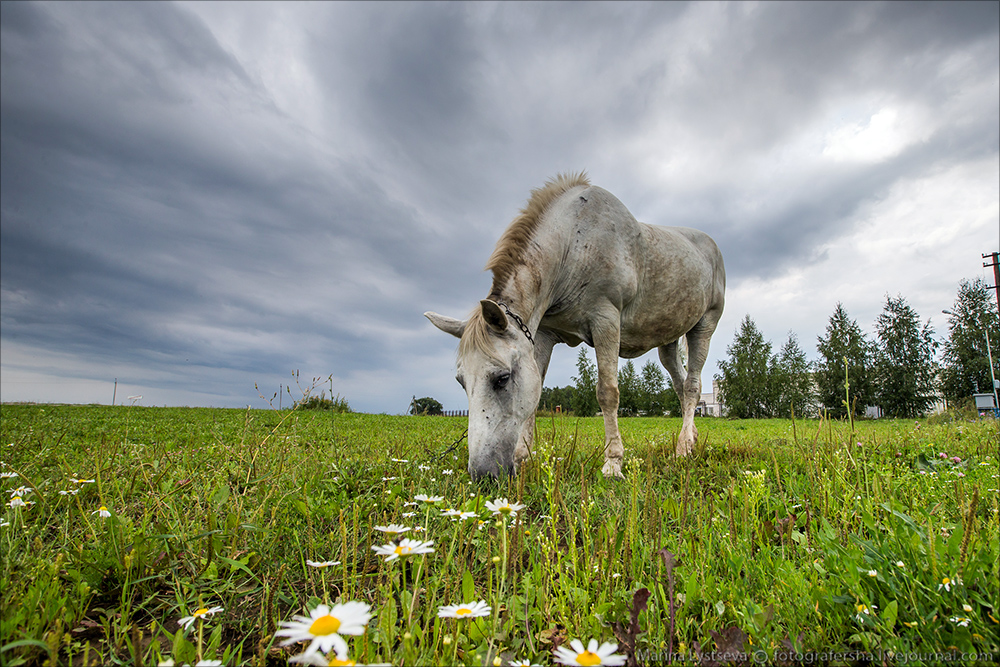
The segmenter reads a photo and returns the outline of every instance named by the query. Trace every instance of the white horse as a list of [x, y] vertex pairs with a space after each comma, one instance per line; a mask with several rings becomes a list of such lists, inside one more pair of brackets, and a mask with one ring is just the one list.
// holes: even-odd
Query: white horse
[[[585, 174], [561, 175], [533, 191], [526, 206], [501, 237], [486, 267], [494, 272], [491, 292], [464, 321], [429, 312], [424, 315], [438, 328], [459, 338], [457, 379], [469, 396], [469, 471], [473, 479], [515, 472], [515, 465], [528, 456], [533, 443], [534, 417], [553, 347], [557, 342], [575, 346], [583, 342], [595, 347], [598, 372], [597, 397], [605, 424], [605, 462], [602, 470], [606, 477], [621, 477], [623, 448], [617, 420], [619, 394], [617, 384], [618, 357], [635, 358], [656, 347], [680, 398], [683, 420], [675, 452], [681, 456], [689, 454], [698, 436], [693, 417], [701, 393], [701, 373], [712, 337], [724, 309], [725, 277], [723, 259], [715, 242], [703, 232], [686, 228], [653, 226], [638, 222], [618, 199], [602, 188], [591, 186]], [[687, 368], [683, 365], [679, 343], [684, 338], [688, 353]]]

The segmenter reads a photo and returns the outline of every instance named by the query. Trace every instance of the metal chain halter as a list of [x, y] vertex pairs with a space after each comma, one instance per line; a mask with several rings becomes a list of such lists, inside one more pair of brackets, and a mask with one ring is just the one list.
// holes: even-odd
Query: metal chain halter
[[508, 316], [513, 319], [518, 326], [532, 345], [535, 345], [532, 335], [530, 331], [521, 318], [510, 310], [506, 303], [498, 300], [496, 303], [503, 308]]

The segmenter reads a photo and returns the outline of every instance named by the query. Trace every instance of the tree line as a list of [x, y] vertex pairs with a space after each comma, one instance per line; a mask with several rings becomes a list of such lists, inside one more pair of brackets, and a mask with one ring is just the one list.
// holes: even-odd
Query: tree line
[[872, 335], [865, 334], [841, 303], [837, 304], [823, 335], [817, 338], [818, 361], [809, 362], [792, 332], [777, 354], [748, 315], [744, 318], [715, 378], [719, 382], [720, 398], [728, 416], [738, 418], [814, 416], [821, 408], [834, 418], [863, 413], [869, 407], [876, 407], [886, 417], [910, 418], [924, 415], [941, 398], [954, 407], [971, 403], [973, 393], [993, 392], [986, 335], [995, 360], [1000, 350], [997, 312], [992, 304], [989, 289], [982, 279], [961, 281], [949, 318], [949, 333], [943, 344], [936, 339], [929, 320], [921, 324], [920, 317], [902, 296], [887, 296], [883, 311], [875, 321]]
[[[735, 418], [811, 417], [823, 410], [834, 418], [863, 414], [870, 407], [878, 408], [883, 417], [911, 418], [923, 415], [941, 398], [955, 407], [971, 404], [973, 394], [993, 391], [986, 342], [988, 331], [992, 358], [1000, 362], [1000, 321], [984, 280], [962, 280], [950, 312], [947, 338], [938, 342], [929, 320], [924, 323], [903, 296], [887, 296], [883, 311], [875, 321], [873, 333], [867, 335], [840, 302], [836, 306], [823, 335], [817, 338], [818, 359], [810, 362], [793, 331], [776, 352], [749, 315], [743, 319], [715, 378], [726, 415]], [[679, 398], [659, 364], [649, 359], [638, 373], [631, 359], [619, 367], [619, 415], [680, 415]], [[554, 411], [557, 407], [583, 417], [599, 413], [596, 397], [597, 370], [583, 348], [578, 354], [574, 385], [543, 389], [539, 409]]]
[[[659, 363], [648, 360], [638, 373], [633, 360], [628, 360], [618, 369], [619, 415], [624, 416], [648, 415], [653, 416], [680, 415], [680, 400]], [[538, 409], [549, 411], [560, 410], [582, 416], [594, 416], [600, 409], [596, 399], [597, 368], [584, 349], [580, 349], [577, 359], [577, 375], [572, 377], [575, 384], [559, 388], [543, 388]]]

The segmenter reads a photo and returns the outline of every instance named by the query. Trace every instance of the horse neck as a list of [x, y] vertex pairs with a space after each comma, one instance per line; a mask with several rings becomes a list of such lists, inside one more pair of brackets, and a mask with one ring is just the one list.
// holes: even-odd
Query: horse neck
[[542, 318], [552, 302], [552, 287], [555, 283], [555, 273], [558, 269], [557, 263], [545, 261], [543, 257], [537, 257], [542, 253], [533, 253], [515, 272], [506, 285], [500, 290], [494, 289], [489, 298], [495, 301], [502, 301], [526, 323], [531, 332], [536, 332]]

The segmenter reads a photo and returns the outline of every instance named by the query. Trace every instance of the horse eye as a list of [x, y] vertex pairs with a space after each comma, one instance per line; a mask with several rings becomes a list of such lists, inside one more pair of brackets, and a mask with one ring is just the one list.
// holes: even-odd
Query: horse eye
[[503, 373], [495, 378], [493, 384], [495, 389], [499, 390], [504, 388], [508, 383], [510, 379], [510, 373]]

